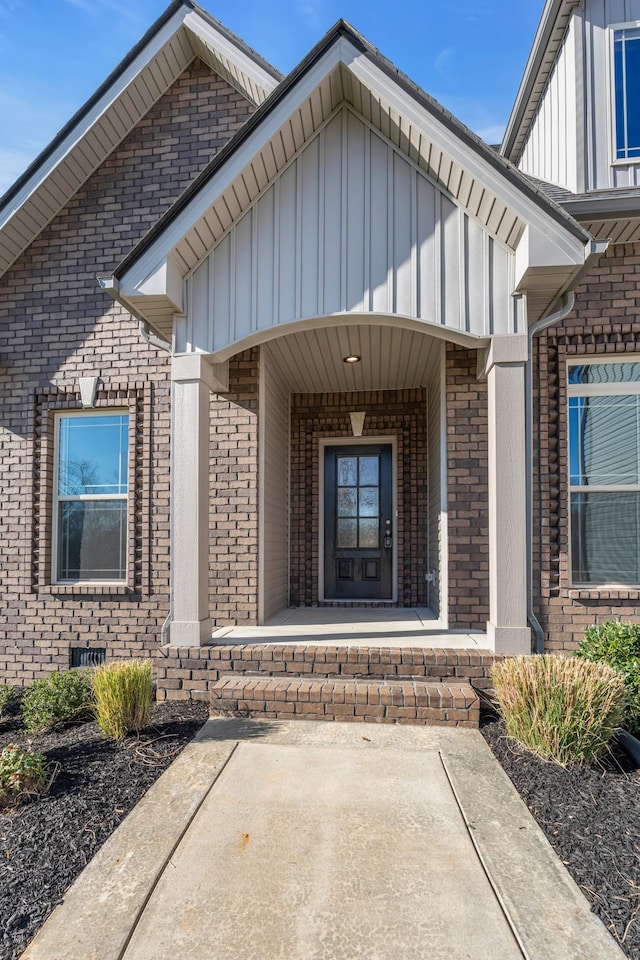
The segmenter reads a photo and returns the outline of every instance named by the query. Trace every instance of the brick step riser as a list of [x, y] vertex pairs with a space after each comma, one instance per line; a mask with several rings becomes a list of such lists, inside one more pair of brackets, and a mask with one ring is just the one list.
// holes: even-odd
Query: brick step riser
[[452, 725], [477, 728], [479, 723], [479, 701], [468, 684], [438, 684], [421, 680], [414, 683], [375, 680], [331, 679], [324, 682], [306, 677], [273, 678], [225, 675], [212, 687], [211, 706], [214, 715], [250, 717], [261, 719], [301, 719], [431, 725]]
[[271, 720], [317, 720], [347, 722], [360, 722], [411, 725], [458, 726], [466, 728], [477, 729], [480, 721], [466, 711], [441, 711], [430, 708], [418, 708], [414, 711], [408, 708], [390, 708], [386, 716], [383, 708], [370, 709], [359, 706], [335, 705], [338, 709], [332, 709], [332, 705], [316, 704], [267, 702], [258, 706], [249, 702], [240, 701], [236, 702], [212, 701], [212, 716], [221, 716]]

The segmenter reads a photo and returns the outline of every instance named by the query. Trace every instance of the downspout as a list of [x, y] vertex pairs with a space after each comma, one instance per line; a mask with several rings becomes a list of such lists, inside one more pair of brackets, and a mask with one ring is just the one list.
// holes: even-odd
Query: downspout
[[[144, 320], [139, 319], [139, 334], [142, 339], [150, 345], [166, 352], [172, 355], [172, 345], [167, 341], [161, 339], [150, 332], [148, 325]], [[170, 627], [173, 620], [173, 595], [170, 591], [170, 607], [169, 612], [161, 628], [161, 645], [164, 646], [169, 643], [170, 631]]]
[[145, 320], [139, 319], [139, 334], [141, 338], [149, 344], [172, 355], [172, 346], [169, 342], [157, 337], [150, 332], [148, 325]]
[[[142, 339], [150, 345], [166, 352], [172, 355], [172, 345], [151, 333], [147, 323], [143, 320], [139, 318], [139, 334]], [[165, 646], [169, 643], [171, 622], [173, 622], [173, 592], [170, 590], [170, 605], [169, 612], [161, 628], [161, 645]]]
[[[562, 296], [559, 309], [532, 324], [528, 331], [528, 347], [525, 389], [525, 419], [527, 470], [527, 562], [528, 566], [527, 591], [528, 622], [534, 632], [534, 652], [541, 655], [544, 650], [544, 632], [533, 610], [533, 577], [534, 573], [533, 552], [533, 488], [534, 484], [533, 467], [533, 339], [542, 331], [566, 318], [575, 305], [575, 292], [567, 291]], [[574, 288], [590, 270], [592, 265], [608, 248], [610, 240], [591, 240], [584, 263], [573, 279], [572, 284]]]
[[538, 320], [529, 328], [525, 396], [525, 428], [527, 439], [526, 447], [527, 461], [527, 563], [528, 567], [527, 588], [527, 610], [528, 622], [534, 632], [534, 653], [542, 655], [544, 648], [544, 631], [533, 609], [533, 581], [534, 573], [533, 550], [533, 490], [534, 486], [533, 461], [533, 339], [542, 331], [566, 318], [573, 308], [575, 301], [575, 294], [572, 290], [562, 296], [560, 307], [551, 314]]
[[[147, 344], [173, 355], [173, 348], [170, 343], [152, 334], [146, 320], [133, 308], [131, 304], [120, 296], [119, 281], [113, 276], [98, 276], [97, 279], [101, 289], [108, 293], [116, 302], [120, 303], [131, 316], [138, 320], [138, 329], [139, 335]], [[163, 646], [169, 644], [170, 628], [173, 618], [173, 594], [171, 590], [169, 612], [161, 628], [161, 642]]]

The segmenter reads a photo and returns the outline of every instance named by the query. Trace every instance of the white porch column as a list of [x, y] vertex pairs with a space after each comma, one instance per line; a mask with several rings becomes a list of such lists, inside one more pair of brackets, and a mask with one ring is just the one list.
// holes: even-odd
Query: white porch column
[[493, 336], [486, 364], [488, 387], [489, 568], [490, 574], [490, 619], [487, 625], [488, 642], [497, 654], [531, 654], [531, 635], [527, 620], [527, 536], [525, 402], [525, 368], [528, 344], [526, 335]]
[[203, 354], [185, 354], [172, 357], [171, 506], [171, 590], [173, 619], [170, 630], [170, 644], [185, 646], [198, 646], [211, 638], [211, 622], [209, 602], [209, 392], [228, 389], [216, 376], [220, 368], [214, 368]]

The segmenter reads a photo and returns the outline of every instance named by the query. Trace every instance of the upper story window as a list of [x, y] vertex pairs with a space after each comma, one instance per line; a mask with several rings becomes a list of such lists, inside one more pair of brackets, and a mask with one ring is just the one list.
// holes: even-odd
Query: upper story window
[[640, 26], [614, 30], [614, 78], [615, 100], [615, 137], [616, 159], [640, 158]]
[[58, 416], [56, 422], [54, 521], [54, 543], [53, 556], [54, 580], [60, 583], [90, 581], [106, 582], [125, 581], [127, 573], [128, 443], [129, 416], [120, 412], [98, 413], [93, 410], [90, 414], [82, 413]]
[[573, 363], [568, 368], [570, 524], [571, 579], [573, 585], [640, 585], [640, 361]]

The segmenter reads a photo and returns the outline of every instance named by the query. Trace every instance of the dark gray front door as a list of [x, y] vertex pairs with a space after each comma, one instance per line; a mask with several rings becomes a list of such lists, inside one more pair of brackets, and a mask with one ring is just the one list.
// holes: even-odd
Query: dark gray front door
[[367, 600], [392, 600], [393, 542], [392, 486], [392, 444], [368, 445], [325, 447], [324, 477], [325, 485], [324, 559], [324, 599]]

